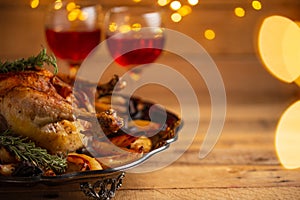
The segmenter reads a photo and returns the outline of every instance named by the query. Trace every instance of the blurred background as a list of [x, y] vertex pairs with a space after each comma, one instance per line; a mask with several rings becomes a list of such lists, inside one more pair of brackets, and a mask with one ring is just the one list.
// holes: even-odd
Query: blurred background
[[[228, 102], [236, 104], [266, 103], [281, 99], [287, 104], [294, 101], [297, 97], [298, 87], [293, 84], [286, 84], [282, 83], [270, 75], [264, 68], [259, 58], [257, 50], [257, 37], [259, 28], [264, 18], [271, 15], [281, 15], [296, 21], [300, 19], [300, 0], [262, 0], [258, 1], [246, 0], [206, 0], [194, 1], [180, 0], [181, 7], [186, 6], [187, 12], [181, 16], [171, 15], [175, 12], [170, 6], [172, 2], [168, 1], [144, 0], [134, 0], [131, 4], [137, 4], [150, 5], [160, 3], [160, 7], [164, 12], [164, 21], [165, 27], [179, 31], [189, 36], [203, 46], [211, 56], [218, 67], [223, 78], [227, 94]], [[0, 59], [4, 61], [37, 54], [42, 47], [47, 47], [44, 32], [44, 15], [47, 5], [55, 0], [20, 0], [16, 1], [4, 0], [0, 0]], [[183, 70], [187, 77], [196, 83], [192, 84], [198, 92], [206, 90], [203, 83], [198, 82], [199, 78], [193, 78], [193, 70], [187, 68]], [[120, 5], [123, 1], [109, 0], [101, 0], [104, 12], [109, 8], [116, 5]], [[160, 56], [160, 60], [167, 63], [171, 66], [179, 69], [182, 67], [180, 63], [172, 63], [171, 55]], [[206, 96], [204, 91], [202, 96]], [[283, 108], [287, 107], [283, 104]]]

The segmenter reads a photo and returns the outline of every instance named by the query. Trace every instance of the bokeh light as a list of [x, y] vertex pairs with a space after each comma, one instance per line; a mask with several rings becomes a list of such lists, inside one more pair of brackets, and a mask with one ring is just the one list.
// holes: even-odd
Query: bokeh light
[[109, 24], [108, 28], [110, 32], [114, 32], [117, 31], [117, 27], [118, 28], [116, 23], [115, 22], [111, 22], [113, 23]]
[[300, 167], [300, 160], [299, 156], [300, 146], [300, 125], [299, 121], [300, 115], [300, 101], [297, 101], [288, 108], [286, 110], [282, 115], [277, 126], [275, 138], [275, 142], [276, 152], [281, 164], [288, 169], [295, 169]]
[[198, 4], [200, 2], [197, 0], [188, 0], [188, 3], [193, 6]]
[[173, 10], [177, 10], [181, 8], [181, 4], [180, 1], [173, 1], [172, 3], [171, 1], [170, 8]]
[[136, 32], [141, 30], [142, 26], [140, 23], [134, 23], [135, 24], [132, 24], [131, 28], [133, 31], [137, 31]]
[[71, 21], [75, 21], [80, 14], [81, 13], [80, 9], [73, 9], [68, 15], [68, 20]]
[[280, 80], [285, 82], [290, 83], [296, 80], [300, 75], [300, 29], [296, 23], [289, 19], [285, 17], [275, 15], [265, 18], [260, 28], [258, 38], [258, 48], [260, 56], [267, 70], [273, 75]]
[[72, 10], [76, 8], [76, 6], [75, 2], [69, 2], [66, 6], [67, 11], [71, 12]]
[[191, 13], [192, 12], [192, 8], [190, 6], [186, 5], [185, 5], [181, 7], [177, 12], [183, 17]]
[[256, 0], [253, 0], [252, 3], [252, 5], [253, 9], [257, 10], [261, 10], [262, 9], [262, 5], [260, 1]]
[[170, 0], [158, 0], [157, 3], [159, 6], [167, 6], [165, 5], [169, 4]]
[[39, 5], [39, 0], [31, 0], [30, 5], [31, 8], [37, 8]]
[[118, 29], [120, 33], [127, 33], [131, 31], [131, 26], [129, 25], [123, 24], [125, 25], [121, 25]]
[[235, 15], [238, 17], [244, 17], [245, 15], [245, 10], [241, 7], [236, 7], [234, 11]]
[[177, 0], [157, 0], [157, 4], [162, 7], [168, 5], [171, 10], [175, 11], [176, 12], [171, 15], [171, 20], [174, 22], [178, 22], [182, 20], [182, 18], [188, 15], [192, 12], [192, 7], [198, 4], [199, 2], [199, 0], [189, 0], [185, 1]]
[[180, 22], [182, 20], [182, 16], [178, 13], [173, 13], [171, 16], [171, 20], [174, 22]]
[[84, 11], [81, 11], [78, 16], [78, 18], [80, 21], [84, 21], [87, 20], [88, 16], [88, 13]]
[[56, 0], [54, 4], [54, 9], [57, 10], [61, 9], [63, 5], [61, 0]]
[[215, 39], [216, 35], [215, 32], [211, 29], [207, 29], [206, 31], [205, 29], [204, 36], [207, 40], [211, 40]]

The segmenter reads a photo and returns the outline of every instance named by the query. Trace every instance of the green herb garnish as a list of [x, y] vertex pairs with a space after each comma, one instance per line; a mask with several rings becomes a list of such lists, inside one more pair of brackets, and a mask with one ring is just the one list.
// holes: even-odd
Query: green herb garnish
[[23, 71], [29, 69], [33, 69], [37, 67], [41, 67], [41, 69], [44, 65], [45, 64], [52, 65], [54, 68], [54, 74], [56, 74], [58, 73], [58, 69], [55, 56], [53, 55], [48, 55], [45, 48], [41, 50], [41, 52], [36, 56], [32, 56], [26, 59], [24, 59], [24, 58], [13, 61], [7, 61], [2, 63], [0, 60], [0, 73], [4, 73], [16, 71]]
[[28, 161], [35, 165], [35, 166], [40, 167], [46, 170], [52, 170], [57, 173], [64, 173], [67, 167], [67, 163], [66, 158], [56, 155], [52, 155], [48, 153], [46, 149], [41, 148], [35, 146], [35, 143], [26, 138], [19, 136], [14, 136], [10, 130], [7, 130], [2, 133], [0, 133], [0, 146], [3, 146], [9, 151], [16, 156], [17, 159], [21, 161]]

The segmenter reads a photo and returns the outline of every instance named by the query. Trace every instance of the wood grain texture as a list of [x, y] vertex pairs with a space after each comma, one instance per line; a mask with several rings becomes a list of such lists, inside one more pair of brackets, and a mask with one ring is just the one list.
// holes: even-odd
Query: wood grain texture
[[235, 199], [255, 199], [259, 200], [274, 199], [293, 199], [300, 195], [299, 187], [270, 187], [266, 188], [229, 188], [207, 189], [177, 189], [175, 194], [173, 190], [159, 190], [161, 189], [153, 190], [131, 190], [121, 191], [116, 195], [116, 199], [123, 200], [127, 199], [138, 200], [153, 200], [162, 199], [164, 200], [175, 199], [192, 200], [190, 199], [205, 200], [210, 199], [214, 200]]
[[[127, 173], [122, 187], [117, 193], [115, 200], [189, 199], [282, 199], [299, 199], [300, 193], [300, 170], [287, 170], [282, 167], [277, 157], [274, 142], [276, 126], [283, 111], [293, 102], [299, 99], [299, 87], [293, 84], [285, 84], [278, 81], [265, 70], [257, 54], [256, 45], [256, 38], [259, 26], [263, 18], [272, 14], [279, 14], [287, 16], [293, 19], [300, 19], [300, 0], [276, 0], [272, 1], [262, 0], [263, 10], [258, 12], [250, 9], [250, 1], [230, 0], [204, 0], [193, 10], [193, 14], [187, 17], [179, 24], [167, 22], [167, 27], [184, 33], [194, 39], [206, 49], [216, 64], [222, 76], [227, 95], [227, 111], [225, 124], [221, 135], [213, 151], [203, 159], [199, 159], [199, 152], [210, 122], [211, 110], [210, 97], [205, 84], [189, 63], [181, 59], [175, 59], [174, 55], [167, 54], [159, 58], [160, 63], [168, 65], [186, 77], [192, 85], [198, 98], [201, 115], [200, 124], [194, 138], [185, 137], [186, 132], [180, 132], [179, 139], [165, 152], [181, 154], [174, 162], [157, 171], [142, 173]], [[47, 46], [43, 31], [43, 18], [45, 6], [50, 0], [40, 1], [42, 6], [36, 10], [29, 9], [27, 1], [13, 1], [5, 0], [0, 2], [0, 60], [29, 56], [38, 52], [42, 46]], [[0, 186], [0, 199], [74, 199], [88, 199], [78, 190], [80, 185], [76, 184], [66, 188], [57, 186], [48, 187], [41, 185], [25, 187]], [[155, 87], [145, 87], [145, 90], [140, 90], [135, 93], [145, 99], [155, 101], [176, 113], [180, 113], [180, 108], [176, 99], [172, 93], [163, 88]], [[247, 10], [247, 17], [239, 19], [232, 14], [235, 6], [244, 6]], [[202, 33], [207, 28], [215, 29], [217, 36], [215, 40], [209, 41], [204, 39]], [[112, 64], [106, 73], [106, 77], [111, 77], [113, 73], [121, 74], [125, 71]], [[184, 126], [190, 126], [195, 120], [192, 115], [184, 117]], [[104, 0], [103, 3], [107, 8], [116, 5], [118, 1]], [[152, 164], [157, 164], [168, 161], [151, 159]], [[193, 107], [188, 107], [190, 113], [196, 112]], [[183, 145], [187, 140], [190, 145]], [[149, 0], [143, 2], [149, 5]], [[165, 7], [167, 16], [169, 11]]]
[[[180, 158], [170, 165], [162, 169], [156, 171], [144, 173], [127, 173], [122, 187], [117, 193], [115, 199], [213, 199], [295, 199], [299, 196], [300, 182], [299, 170], [288, 170], [283, 168], [278, 161], [274, 144], [274, 129], [276, 125], [277, 116], [273, 114], [281, 110], [280, 106], [263, 105], [256, 107], [249, 106], [238, 106], [228, 117], [232, 119], [225, 128], [217, 144], [213, 150], [206, 158], [202, 160], [198, 158], [199, 148], [203, 139], [203, 135], [197, 135], [189, 148]], [[55, 186], [51, 187], [41, 186], [14, 188], [16, 187], [0, 187], [0, 199], [13, 196], [18, 200], [22, 193], [22, 199], [63, 199], [67, 198], [80, 199], [86, 199], [78, 190], [78, 185], [69, 186], [63, 193], [62, 187]], [[248, 110], [254, 110], [246, 115], [239, 117], [238, 113], [247, 111]], [[174, 143], [173, 146], [177, 146], [178, 152], [182, 148]], [[263, 113], [256, 119], [257, 112]]]

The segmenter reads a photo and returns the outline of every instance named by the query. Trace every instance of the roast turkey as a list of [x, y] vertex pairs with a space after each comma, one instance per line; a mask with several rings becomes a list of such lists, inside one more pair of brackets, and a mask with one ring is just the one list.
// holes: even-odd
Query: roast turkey
[[38, 69], [16, 72], [0, 73], [0, 112], [2, 121], [1, 126], [6, 126], [16, 134], [27, 137], [36, 143], [37, 145], [47, 149], [50, 153], [67, 152], [75, 151], [84, 145], [85, 137], [83, 133], [93, 126], [93, 122], [88, 120], [96, 116], [102, 119], [98, 121], [106, 126], [106, 134], [110, 131], [107, 127], [112, 127], [112, 132], [115, 132], [118, 128], [122, 126], [122, 120], [116, 116], [114, 112], [110, 111], [106, 111], [98, 114], [88, 108], [92, 107], [87, 99], [83, 100], [77, 97], [85, 94], [77, 95], [73, 94], [72, 86], [65, 82], [49, 71], [45, 69], [40, 68]]

